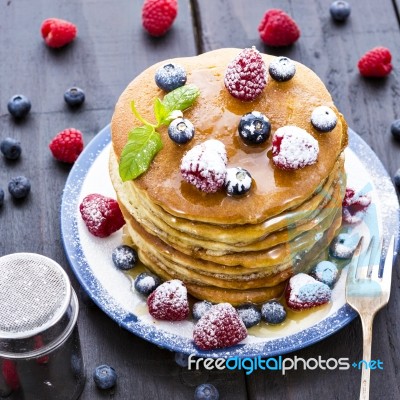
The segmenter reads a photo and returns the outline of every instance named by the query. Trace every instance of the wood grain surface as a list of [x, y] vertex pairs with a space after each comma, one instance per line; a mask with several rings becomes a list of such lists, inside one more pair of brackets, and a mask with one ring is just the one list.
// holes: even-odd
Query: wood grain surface
[[[352, 128], [373, 148], [391, 175], [400, 167], [400, 143], [391, 138], [390, 123], [400, 116], [400, 37], [397, 1], [383, 0], [352, 1], [352, 14], [345, 24], [334, 23], [329, 16], [330, 0], [293, 1], [289, 0], [179, 0], [179, 13], [172, 29], [166, 36], [156, 39], [149, 37], [141, 27], [141, 0], [57, 0], [1, 0], [0, 5], [0, 140], [8, 136], [19, 138], [23, 148], [22, 158], [15, 162], [8, 162], [0, 156], [0, 187], [6, 191], [9, 178], [23, 174], [30, 178], [33, 192], [23, 201], [13, 201], [7, 193], [4, 206], [0, 208], [0, 255], [22, 251], [39, 253], [51, 257], [65, 267], [80, 298], [79, 328], [88, 379], [81, 399], [192, 399], [195, 386], [208, 381], [218, 387], [221, 399], [335, 399], [344, 400], [358, 398], [360, 372], [355, 370], [343, 371], [293, 371], [283, 376], [278, 372], [255, 372], [247, 377], [243, 372], [189, 371], [174, 364], [174, 354], [142, 340], [122, 329], [86, 298], [70, 270], [61, 244], [59, 215], [62, 192], [70, 168], [55, 161], [48, 150], [48, 143], [55, 134], [69, 126], [83, 131], [86, 144], [110, 121], [116, 100], [129, 81], [145, 68], [155, 62], [177, 56], [187, 56], [222, 47], [248, 47], [254, 45], [261, 51], [277, 55], [286, 55], [307, 65], [319, 75], [331, 92], [334, 100]], [[380, 312], [375, 320], [372, 355], [384, 362], [384, 370], [372, 372], [371, 400], [400, 399], [400, 322], [399, 268], [395, 268], [393, 277], [392, 296], [388, 307]], [[258, 35], [257, 25], [268, 8], [282, 8], [295, 19], [301, 30], [301, 39], [290, 48], [275, 49], [263, 45]], [[327, 339], [288, 356], [361, 359], [361, 324], [357, 320]], [[54, 51], [45, 46], [40, 34], [40, 24], [47, 17], [58, 17], [73, 21], [78, 27], [78, 39], [64, 48]], [[360, 77], [356, 62], [368, 50], [380, 44], [392, 51], [394, 70], [386, 79], [370, 80]], [[97, 391], [91, 377], [94, 367], [102, 363], [108, 363], [116, 368], [119, 378], [116, 388], [110, 391]], [[23, 93], [32, 100], [32, 111], [25, 120], [16, 123], [7, 112], [7, 100], [16, 93]], [[64, 103], [63, 92], [73, 85], [83, 87], [87, 99], [82, 108], [72, 112]]]

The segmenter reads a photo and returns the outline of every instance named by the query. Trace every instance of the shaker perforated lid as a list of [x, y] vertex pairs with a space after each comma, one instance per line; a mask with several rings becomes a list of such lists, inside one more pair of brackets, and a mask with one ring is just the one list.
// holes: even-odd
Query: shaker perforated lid
[[16, 253], [0, 257], [0, 351], [20, 353], [36, 350], [40, 347], [44, 347], [56, 339], [59, 335], [69, 324], [71, 317], [70, 305], [71, 301], [71, 286], [68, 276], [59, 264], [47, 257], [32, 253]]

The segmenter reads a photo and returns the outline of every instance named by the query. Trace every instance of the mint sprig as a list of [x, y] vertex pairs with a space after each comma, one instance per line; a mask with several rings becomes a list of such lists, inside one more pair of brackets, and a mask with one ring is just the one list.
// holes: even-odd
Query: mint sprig
[[155, 125], [147, 121], [138, 113], [134, 101], [131, 102], [131, 108], [134, 115], [143, 125], [134, 129], [129, 133], [127, 142], [122, 151], [119, 166], [119, 172], [120, 176], [123, 181], [134, 179], [144, 173], [149, 167], [151, 162], [157, 153], [161, 150], [163, 146], [160, 134], [156, 131], [159, 127], [167, 125], [174, 119], [183, 115], [182, 112], [192, 105], [200, 93], [199, 89], [193, 84], [189, 84], [176, 89], [164, 96], [163, 100], [156, 98], [154, 102], [154, 114], [156, 121]]

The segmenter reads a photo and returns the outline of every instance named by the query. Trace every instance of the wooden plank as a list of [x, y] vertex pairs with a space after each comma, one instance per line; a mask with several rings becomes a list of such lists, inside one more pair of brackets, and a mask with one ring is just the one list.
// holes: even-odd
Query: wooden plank
[[[330, 0], [314, 0], [305, 2], [252, 0], [251, 4], [245, 0], [220, 0], [218, 8], [212, 7], [212, 0], [195, 0], [198, 18], [201, 22], [200, 44], [203, 51], [226, 47], [244, 48], [254, 45], [261, 51], [277, 55], [285, 55], [301, 62], [313, 69], [330, 90], [336, 104], [352, 128], [362, 136], [378, 155], [391, 175], [400, 167], [400, 143], [393, 140], [390, 133], [390, 125], [393, 120], [400, 117], [400, 112], [398, 108], [400, 52], [398, 45], [400, 37], [397, 16], [391, 0], [351, 2], [352, 13], [345, 25], [332, 22], [329, 13]], [[247, 378], [248, 394], [251, 399], [312, 399], [316, 398], [331, 399], [358, 398], [360, 372], [352, 369], [348, 371], [296, 371], [282, 377], [278, 372], [257, 371]], [[372, 371], [371, 399], [389, 398], [394, 399], [400, 398], [398, 379], [400, 344], [397, 323], [400, 307], [398, 289], [400, 280], [398, 269], [394, 269], [392, 297], [389, 306], [378, 315], [374, 327], [373, 358], [383, 360], [385, 371]], [[269, 8], [281, 8], [291, 15], [299, 25], [302, 33], [298, 42], [291, 47], [275, 49], [264, 45], [259, 38], [257, 28], [263, 14]], [[326, 359], [344, 357], [357, 361], [362, 358], [361, 327], [358, 320], [333, 336], [316, 345], [289, 355], [307, 358], [320, 356]], [[362, 78], [358, 73], [357, 62], [364, 53], [376, 46], [386, 46], [392, 51], [394, 71], [388, 78], [374, 80]]]
[[[179, 14], [171, 31], [164, 37], [156, 39], [148, 36], [141, 27], [141, 1], [122, 0], [117, 3], [110, 0], [64, 1], [38, 0], [34, 2], [9, 0], [0, 3], [0, 131], [0, 140], [9, 135], [22, 140], [23, 154], [19, 161], [11, 163], [0, 157], [0, 187], [6, 189], [8, 178], [25, 173], [32, 181], [32, 192], [24, 202], [13, 202], [7, 192], [4, 206], [0, 210], [0, 255], [21, 251], [41, 253], [55, 259], [68, 270], [68, 264], [61, 245], [59, 215], [62, 192], [70, 167], [54, 161], [48, 149], [48, 143], [56, 133], [68, 127], [74, 127], [83, 131], [85, 144], [110, 121], [116, 100], [129, 81], [148, 66], [158, 61], [178, 56], [196, 55], [196, 46], [191, 20], [191, 11], [188, 1], [179, 0]], [[95, 398], [132, 399], [166, 398], [181, 399], [192, 398], [195, 385], [208, 381], [216, 383], [222, 395], [235, 399], [246, 398], [243, 374], [209, 373], [205, 371], [190, 374], [175, 364], [172, 353], [140, 339], [120, 328], [96, 307], [90, 307], [81, 302], [79, 327], [87, 373], [87, 384], [80, 399], [91, 400]], [[78, 36], [75, 42], [60, 50], [52, 50], [45, 46], [40, 35], [40, 23], [47, 17], [58, 17], [73, 21], [78, 27]], [[115, 390], [102, 392], [96, 389], [91, 376], [96, 365], [108, 363], [117, 370], [119, 381]], [[26, 120], [16, 123], [9, 115], [6, 107], [8, 99], [15, 93], [23, 93], [32, 100], [32, 111]], [[63, 92], [73, 84], [82, 87], [86, 94], [86, 101], [82, 108], [76, 111], [69, 110], [63, 100]], [[79, 286], [70, 272], [74, 288], [79, 292]]]

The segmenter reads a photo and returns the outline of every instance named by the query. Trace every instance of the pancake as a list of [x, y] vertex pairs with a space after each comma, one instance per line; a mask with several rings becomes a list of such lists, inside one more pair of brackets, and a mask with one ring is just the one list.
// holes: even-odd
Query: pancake
[[[296, 75], [288, 82], [277, 82], [270, 78], [261, 95], [253, 102], [243, 102], [231, 96], [224, 86], [224, 75], [228, 63], [239, 54], [240, 49], [221, 49], [194, 57], [167, 60], [183, 66], [187, 74], [187, 84], [196, 84], [201, 94], [191, 108], [184, 112], [184, 117], [192, 122], [196, 130], [194, 138], [187, 145], [178, 145], [169, 138], [166, 127], [159, 128], [163, 146], [146, 172], [134, 180], [122, 182], [118, 170], [121, 153], [131, 131], [142, 124], [131, 112], [131, 100], [145, 120], [154, 121], [153, 108], [154, 99], [165, 95], [154, 83], [154, 73], [164, 62], [153, 65], [133, 80], [124, 91], [117, 102], [111, 123], [112, 145], [110, 156], [110, 174], [126, 224], [125, 231], [129, 241], [137, 248], [141, 261], [152, 271], [164, 279], [181, 279], [193, 296], [215, 302], [228, 301], [235, 305], [248, 301], [259, 303], [280, 295], [288, 278], [298, 271], [306, 271], [326, 249], [341, 225], [341, 205], [346, 185], [343, 151], [347, 144], [347, 126], [343, 116], [337, 110], [327, 89], [314, 72], [296, 61]], [[228, 196], [223, 190], [206, 194], [182, 179], [180, 172], [181, 159], [187, 151], [208, 139], [216, 139], [224, 143], [227, 152], [228, 166], [239, 166], [249, 171], [254, 182], [249, 193], [243, 197]], [[269, 118], [271, 125], [271, 137], [278, 128], [288, 125], [294, 125], [305, 130], [318, 141], [319, 151], [317, 162], [304, 168], [289, 171], [277, 168], [272, 161], [272, 143], [271, 138], [263, 145], [249, 146], [243, 143], [236, 132], [242, 115], [255, 110], [261, 112]], [[337, 115], [337, 123], [334, 129], [327, 133], [318, 132], [310, 122], [311, 113], [317, 106], [327, 106]], [[267, 66], [276, 57], [262, 55]]]

